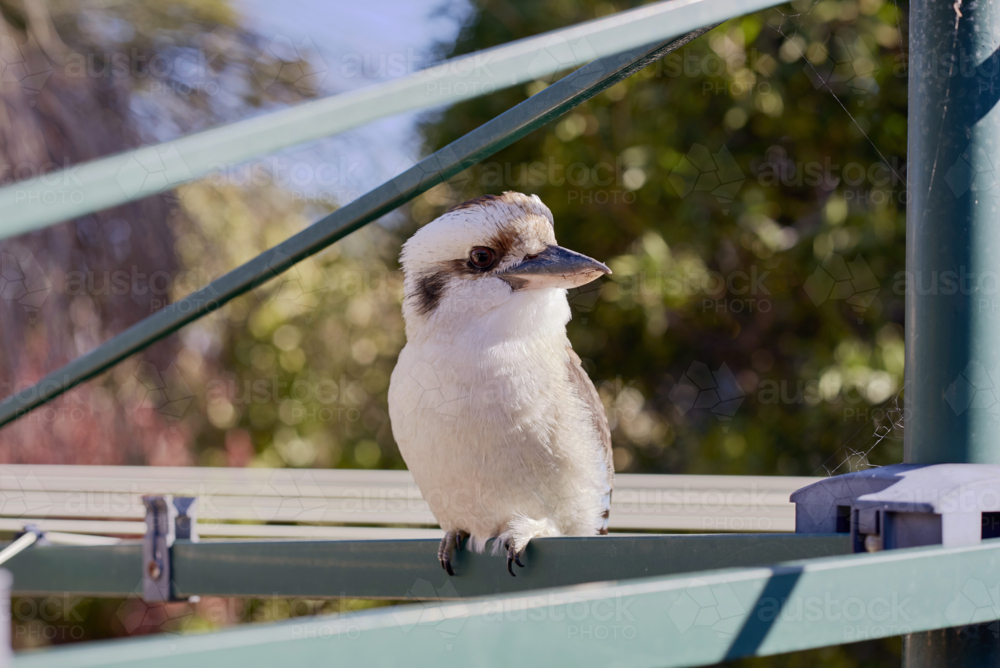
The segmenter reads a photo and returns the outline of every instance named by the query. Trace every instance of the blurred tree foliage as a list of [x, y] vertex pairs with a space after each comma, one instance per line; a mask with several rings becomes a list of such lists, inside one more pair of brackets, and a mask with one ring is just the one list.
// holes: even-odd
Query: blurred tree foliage
[[[0, 0], [0, 184], [24, 180], [148, 142], [164, 140], [248, 113], [258, 107], [299, 100], [314, 94], [302, 60], [284, 61], [256, 36], [241, 27], [240, 18], [226, 2], [153, 1], [111, 2], [84, 0]], [[165, 305], [175, 276], [182, 270], [174, 251], [174, 228], [182, 214], [174, 195], [163, 195], [105, 210], [47, 229], [0, 242], [0, 397], [21, 389]], [[141, 357], [117, 368], [111, 376], [85, 385], [0, 431], [0, 453], [7, 462], [120, 464], [125, 463], [189, 464], [192, 433], [170, 411], [144, 410], [133, 389], [145, 396], [167, 376], [178, 350], [174, 337], [145, 351]]]
[[[370, 227], [185, 329], [166, 354], [130, 361], [96, 384], [129, 427], [169, 434], [189, 459], [202, 465], [401, 468], [385, 408], [388, 379], [403, 341], [398, 245], [411, 232], [463, 198], [509, 190], [537, 193], [553, 211], [560, 244], [609, 262], [614, 275], [571, 293], [570, 337], [602, 394], [614, 432], [616, 469], [626, 472], [812, 475], [903, 459], [896, 404], [902, 385], [906, 113], [905, 6], [878, 0], [803, 0], [726, 24], [413, 202], [408, 223]], [[70, 2], [53, 3], [52, 24], [73, 53], [103, 55], [135, 45], [149, 55], [211, 49], [230, 55], [211, 77], [220, 94], [200, 96], [190, 80], [164, 84], [139, 73], [119, 83], [119, 115], [131, 130], [114, 144], [72, 154], [72, 162], [238, 116], [249, 108], [311, 95], [299, 87], [304, 64], [252, 63], [256, 48], [226, 4], [174, 2], [100, 5], [86, 21], [68, 21]], [[267, 171], [212, 177], [179, 189], [147, 223], [157, 234], [148, 256], [128, 261], [170, 277], [158, 296], [173, 301], [305, 227], [329, 208], [282, 187]], [[485, 0], [449, 55], [470, 52], [626, 9], [628, 2]], [[133, 313], [120, 305], [136, 298], [83, 289], [83, 300], [72, 300], [51, 259], [42, 259], [59, 299], [43, 307], [76, 314], [59, 332], [62, 343], [18, 379], [50, 369], [78, 353], [147, 313], [151, 296]], [[448, 143], [552, 83], [536, 81], [430, 114], [422, 128], [428, 152]], [[899, 648], [897, 640], [797, 654], [765, 665], [883, 665]], [[111, 235], [111, 218], [142, 218], [123, 212], [46, 231], [83, 245], [91, 228]], [[201, 609], [191, 618], [198, 629], [238, 622], [245, 614], [210, 615]], [[18, 30], [28, 25], [14, 0], [0, 0], [0, 13]], [[113, 268], [113, 258], [94, 260], [95, 249], [65, 267]], [[60, 434], [50, 459], [64, 461], [72, 435]], [[161, 383], [166, 401], [150, 402], [146, 382]], [[8, 342], [34, 330], [21, 323], [3, 334]], [[118, 463], [121, 452], [108, 447], [94, 461]], [[31, 247], [37, 254], [59, 245], [48, 235]], [[152, 461], [152, 445], [133, 459]], [[38, 431], [56, 434], [59, 425], [40, 425]], [[116, 434], [110, 423], [87, 428]], [[122, 632], [94, 629], [93, 637]]]
[[[185, 413], [203, 463], [402, 467], [386, 417], [385, 388], [396, 354], [404, 343], [398, 312], [400, 285], [395, 259], [400, 240], [456, 202], [475, 195], [511, 189], [537, 193], [554, 211], [560, 243], [609, 261], [615, 273], [606, 281], [572, 292], [571, 337], [602, 393], [613, 429], [619, 471], [809, 475], [902, 458], [895, 404], [902, 384], [902, 294], [895, 274], [903, 269], [906, 84], [895, 4], [826, 2], [778, 9], [729, 23], [412, 203], [410, 221], [397, 231], [373, 226], [224, 310], [223, 319], [194, 324], [185, 342], [207, 327], [201, 354], [222, 364], [205, 367], [187, 344], [193, 362], [183, 366], [198, 407]], [[179, 239], [185, 266], [215, 275], [291, 234], [322, 209], [257, 182], [253, 191], [211, 181], [179, 190], [180, 204], [196, 225]], [[456, 55], [623, 9], [605, 3], [485, 3], [454, 49]], [[455, 106], [424, 123], [428, 152], [442, 146], [548, 85], [539, 81]]]
[[[803, 0], [727, 23], [475, 167], [431, 196], [448, 201], [510, 189], [538, 194], [554, 212], [559, 243], [607, 261], [615, 272], [600, 285], [570, 295], [576, 311], [569, 335], [602, 392], [613, 426], [618, 470], [646, 472], [811, 475], [865, 465], [866, 460], [894, 463], [902, 458], [895, 404], [903, 373], [903, 295], [898, 274], [904, 270], [906, 107], [905, 14], [895, 3], [878, 0]], [[473, 51], [624, 9], [629, 3], [483, 1], [479, 19], [461, 37], [454, 53]], [[540, 81], [457, 105], [425, 125], [428, 149], [440, 148], [546, 86]], [[442, 210], [428, 199], [412, 207], [418, 223], [427, 222]]]
[[[403, 466], [391, 436], [386, 397], [390, 374], [404, 341], [401, 311], [402, 279], [394, 263], [400, 239], [378, 226], [371, 226], [222, 308], [221, 314], [200, 320], [182, 333], [186, 345], [179, 360], [180, 376], [193, 392], [193, 406], [184, 412], [184, 421], [197, 434], [196, 448], [203, 465], [398, 468]], [[190, 221], [178, 235], [178, 254], [192, 276], [213, 277], [250, 259], [308, 225], [320, 209], [263, 180], [250, 190], [222, 183], [199, 183], [180, 189], [180, 201]], [[206, 281], [196, 280], [187, 284], [178, 281], [176, 298]], [[218, 364], [203, 364], [204, 359], [216, 360]]]

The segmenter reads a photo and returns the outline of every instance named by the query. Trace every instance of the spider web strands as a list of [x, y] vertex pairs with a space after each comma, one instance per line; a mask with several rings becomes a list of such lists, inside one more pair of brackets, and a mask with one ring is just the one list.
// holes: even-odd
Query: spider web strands
[[[832, 455], [815, 471], [814, 475], [831, 476], [876, 466], [869, 462], [868, 457], [883, 440], [902, 440], [902, 433], [905, 427], [905, 412], [899, 401], [905, 392], [905, 386], [892, 397], [873, 409], [871, 417]], [[857, 438], [863, 438], [862, 444], [858, 446], [851, 445]], [[874, 430], [870, 431], [872, 425]]]
[[683, 34], [694, 29], [780, 4], [778, 0], [671, 0], [642, 7], [450, 60], [389, 82], [303, 104], [166, 142], [111, 156], [0, 188], [0, 239], [13, 236], [164, 191], [206, 175], [223, 165], [236, 164], [288, 147], [329, 136], [398, 113], [443, 106], [476, 97]]
[[[515, 665], [658, 667], [707, 666], [742, 657], [771, 655], [996, 619], [995, 607], [987, 593], [995, 587], [1000, 541], [988, 540], [979, 545], [960, 547], [924, 547], [787, 562], [770, 567], [744, 568], [539, 591], [438, 604], [424, 603], [254, 626], [208, 634], [101, 641], [18, 655], [13, 668], [133, 667], [138, 668], [303, 665], [400, 665], [435, 668], [459, 663], [460, 658], [475, 657], [476, 666], [504, 668]], [[455, 595], [446, 587], [434, 592], [443, 599]], [[987, 600], [976, 604], [978, 590]], [[567, 539], [539, 539], [551, 543]]]
[[[185, 325], [216, 310], [234, 298], [260, 286], [363, 226], [392, 211], [426, 191], [496, 152], [715, 27], [711, 25], [693, 30], [682, 37], [659, 44], [643, 46], [618, 55], [605, 57], [580, 69], [426, 158], [406, 171], [320, 220], [313, 225], [177, 302], [148, 317], [89, 352], [46, 376], [33, 386], [9, 396], [0, 403], [0, 426], [8, 423], [174, 332]], [[676, 34], [677, 25], [663, 30], [664, 34]]]

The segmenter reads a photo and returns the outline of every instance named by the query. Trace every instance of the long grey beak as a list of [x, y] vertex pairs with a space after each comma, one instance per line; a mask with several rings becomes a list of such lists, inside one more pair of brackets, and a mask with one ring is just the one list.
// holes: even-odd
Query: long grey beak
[[533, 256], [528, 256], [518, 265], [500, 274], [499, 277], [508, 283], [513, 290], [520, 290], [546, 288], [559, 288], [568, 289], [586, 284], [605, 274], [612, 274], [611, 270], [604, 264], [582, 254], [557, 246], [549, 246], [542, 252]]

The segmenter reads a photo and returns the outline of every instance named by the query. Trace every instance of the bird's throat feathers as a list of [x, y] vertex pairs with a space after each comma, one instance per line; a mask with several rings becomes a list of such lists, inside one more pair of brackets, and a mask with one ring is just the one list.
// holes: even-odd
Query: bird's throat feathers
[[[513, 339], [532, 337], [565, 339], [567, 324], [571, 316], [566, 290], [549, 289], [518, 292], [499, 281], [492, 281], [490, 286], [452, 279], [431, 278], [431, 280], [417, 281], [413, 292], [407, 290], [407, 295], [416, 294], [421, 296], [404, 304], [404, 317], [408, 342], [416, 344], [425, 340], [447, 345], [467, 345], [473, 342], [482, 345], [490, 345]], [[424, 299], [434, 299], [437, 303], [433, 310], [420, 313], [420, 305]]]

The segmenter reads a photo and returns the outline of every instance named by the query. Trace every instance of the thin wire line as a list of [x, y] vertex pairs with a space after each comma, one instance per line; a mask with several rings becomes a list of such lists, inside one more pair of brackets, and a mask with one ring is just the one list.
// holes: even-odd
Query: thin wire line
[[[787, 19], [808, 16], [817, 4], [817, 0], [807, 12], [791, 15], [786, 15], [777, 10], [783, 17], [781, 24], [777, 26], [770, 25], [774, 30], [795, 47], [805, 64], [823, 85], [823, 86], [837, 102], [872, 147], [889, 170], [901, 181], [908, 186], [906, 178], [898, 174], [878, 147], [836, 93], [830, 88], [828, 80], [822, 77], [802, 51], [800, 47], [781, 29]], [[798, 25], [793, 35], [798, 37]]]

